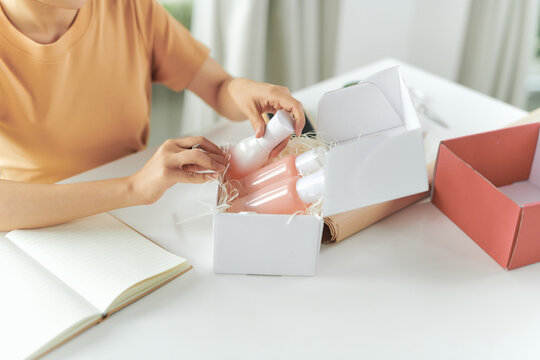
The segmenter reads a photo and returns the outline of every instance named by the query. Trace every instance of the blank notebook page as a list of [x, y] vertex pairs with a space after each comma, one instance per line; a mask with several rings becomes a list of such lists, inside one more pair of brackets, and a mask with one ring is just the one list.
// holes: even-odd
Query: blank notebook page
[[114, 299], [129, 287], [148, 278], [166, 271], [185, 262], [184, 259], [168, 252], [108, 214], [103, 213], [60, 225], [41, 229], [12, 231], [6, 235], [13, 242], [100, 310], [105, 312]]
[[19, 359], [27, 357], [65, 330], [85, 319], [100, 318], [100, 312], [74, 291], [70, 289], [62, 282], [4, 237], [0, 236], [0, 282], [1, 286], [0, 307], [2, 311], [2, 316], [0, 322], [0, 359]]

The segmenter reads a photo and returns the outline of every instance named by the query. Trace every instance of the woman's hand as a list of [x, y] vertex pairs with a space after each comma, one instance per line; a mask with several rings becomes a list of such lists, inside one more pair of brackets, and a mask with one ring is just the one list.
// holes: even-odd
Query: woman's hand
[[4, 180], [0, 180], [0, 231], [28, 228], [36, 228], [54, 225], [75, 219], [123, 207], [147, 204], [157, 201], [168, 188], [179, 182], [203, 183], [217, 173], [200, 173], [200, 171], [210, 170], [217, 172], [224, 170], [227, 161], [219, 147], [202, 137], [189, 137], [180, 139], [168, 140], [163, 144], [141, 170], [133, 175], [126, 177], [95, 181], [66, 184], [33, 184]]
[[[128, 178], [132, 191], [142, 204], [151, 204], [158, 200], [168, 188], [177, 183], [203, 183], [217, 176], [216, 172], [221, 172], [226, 168], [227, 160], [219, 147], [203, 137], [187, 137], [178, 139], [170, 139], [164, 142], [142, 169]], [[215, 173], [199, 173], [208, 170]]]
[[[278, 86], [241, 78], [232, 78], [213, 58], [208, 58], [188, 85], [188, 89], [192, 91], [222, 115], [232, 120], [241, 120], [250, 119], [253, 128], [257, 137], [264, 136], [266, 124], [261, 114], [268, 113], [274, 113], [282, 109], [291, 113], [295, 120], [295, 133], [299, 136], [305, 124], [303, 108], [300, 102], [294, 98], [286, 87]], [[272, 151], [271, 156], [275, 156], [286, 147], [288, 140], [287, 138]]]
[[[302, 105], [299, 101], [292, 96], [288, 88], [241, 78], [235, 78], [230, 80], [228, 87], [228, 92], [240, 111], [247, 117], [248, 117], [255, 132], [255, 137], [260, 137], [264, 135], [266, 123], [261, 115], [265, 113], [275, 113], [279, 110], [284, 109], [293, 115], [294, 119], [294, 126], [296, 135], [300, 135], [305, 123], [305, 118]], [[289, 139], [287, 138], [274, 148], [270, 156], [275, 156], [285, 148]]]
[[305, 119], [302, 104], [292, 96], [288, 88], [261, 82], [240, 78], [233, 78], [228, 85], [228, 90], [233, 100], [244, 115], [250, 119], [253, 128], [257, 137], [263, 136], [265, 131], [265, 122], [262, 116], [265, 113], [274, 113], [282, 109], [286, 110], [294, 116], [295, 122], [294, 126], [296, 134], [299, 136], [305, 124]]

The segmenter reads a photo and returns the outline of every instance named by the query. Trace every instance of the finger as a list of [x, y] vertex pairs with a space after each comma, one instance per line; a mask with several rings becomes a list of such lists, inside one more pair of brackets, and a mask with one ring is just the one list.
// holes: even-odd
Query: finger
[[176, 140], [172, 139], [168, 139], [164, 141], [160, 148], [161, 151], [174, 151], [177, 147], [178, 146]]
[[295, 132], [296, 136], [300, 136], [302, 134], [302, 130], [304, 129], [306, 121], [305, 116], [303, 109], [303, 107], [300, 103], [299, 107], [294, 109], [293, 114], [295, 118]]
[[170, 156], [171, 161], [171, 165], [175, 167], [183, 167], [185, 165], [193, 164], [201, 166], [205, 170], [222, 171], [225, 169], [225, 165], [224, 165], [219, 162], [214, 160], [206, 153], [200, 149], [192, 149], [175, 153]]
[[211, 174], [204, 174], [193, 172], [186, 172], [182, 174], [179, 182], [193, 183], [196, 184], [204, 183], [208, 182], [212, 178]]
[[187, 149], [191, 148], [195, 146], [204, 150], [210, 153], [218, 154], [223, 155], [223, 151], [218, 146], [202, 136], [198, 136], [194, 137], [189, 137], [176, 139], [176, 144], [181, 147]]
[[284, 150], [286, 147], [289, 141], [290, 137], [288, 137], [280, 143], [271, 151], [270, 156], [272, 158], [278, 156], [280, 152]]
[[295, 126], [295, 135], [300, 136], [303, 129], [305, 125], [305, 117], [302, 104], [291, 96], [291, 97], [286, 100], [286, 101], [290, 101], [290, 105], [286, 105], [289, 112], [293, 114], [295, 121], [294, 128]]
[[[227, 166], [229, 162], [227, 156], [224, 154], [218, 154], [207, 152], [204, 153], [212, 159], [212, 160], [216, 161], [224, 166]], [[188, 150], [183, 150], [186, 151]]]
[[226, 156], [212, 153], [207, 153], [208, 156], [214, 160], [225, 166], [229, 165], [228, 164], [228, 161]]
[[183, 165], [182, 168], [183, 170], [191, 172], [197, 172], [206, 171], [206, 169], [199, 165], [195, 164], [186, 164], [188, 165]]
[[249, 112], [247, 115], [255, 132], [255, 136], [258, 138], [264, 135], [265, 131], [266, 124], [262, 115], [255, 106]]
[[209, 176], [211, 178], [218, 179], [220, 174], [219, 172], [211, 171], [207, 170], [199, 165], [193, 164], [188, 164], [183, 166], [181, 171], [188, 172], [193, 172], [205, 174]]

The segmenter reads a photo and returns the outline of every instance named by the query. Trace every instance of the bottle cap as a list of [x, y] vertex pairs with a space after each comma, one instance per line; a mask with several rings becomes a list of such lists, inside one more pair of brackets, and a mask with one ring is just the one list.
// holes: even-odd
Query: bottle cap
[[324, 166], [325, 158], [326, 154], [326, 150], [323, 146], [319, 146], [309, 151], [304, 153], [297, 156], [295, 160], [295, 165], [298, 171], [301, 176], [305, 176], [311, 174], [320, 169]]
[[298, 179], [296, 184], [296, 188], [298, 195], [302, 201], [306, 204], [310, 204], [318, 200], [324, 193], [324, 173], [322, 168], [316, 172], [312, 174]]
[[268, 150], [272, 150], [276, 146], [282, 141], [291, 135], [294, 131], [294, 123], [292, 115], [284, 110], [279, 110], [266, 125], [265, 133], [262, 137], [257, 139], [257, 140], [262, 147]]

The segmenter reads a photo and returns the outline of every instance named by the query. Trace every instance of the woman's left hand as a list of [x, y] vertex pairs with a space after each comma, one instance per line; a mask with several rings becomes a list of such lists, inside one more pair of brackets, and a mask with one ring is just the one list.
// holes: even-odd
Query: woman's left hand
[[[257, 138], [264, 135], [266, 124], [262, 116], [265, 113], [274, 113], [282, 109], [291, 113], [294, 118], [294, 126], [296, 135], [300, 135], [305, 123], [305, 118], [302, 104], [292, 96], [288, 88], [242, 78], [233, 78], [214, 60], [209, 56], [188, 85], [188, 89], [192, 91], [222, 115], [232, 120], [242, 120], [249, 118]], [[274, 157], [286, 147], [288, 140], [287, 138], [271, 152], [270, 156]]]
[[[266, 124], [262, 116], [265, 113], [274, 113], [282, 109], [287, 111], [293, 115], [294, 119], [294, 126], [296, 135], [300, 135], [305, 123], [305, 118], [302, 104], [292, 96], [288, 88], [284, 87], [242, 78], [233, 78], [228, 85], [228, 90], [231, 97], [236, 104], [239, 110], [247, 117], [248, 117], [255, 132], [255, 137], [260, 137], [264, 135]], [[287, 138], [274, 148], [270, 156], [273, 157], [280, 153], [286, 146], [289, 139]]]

